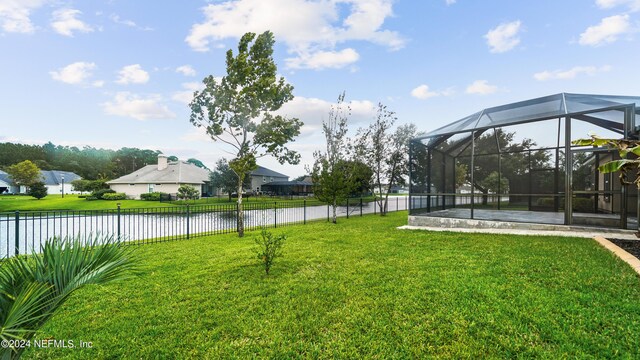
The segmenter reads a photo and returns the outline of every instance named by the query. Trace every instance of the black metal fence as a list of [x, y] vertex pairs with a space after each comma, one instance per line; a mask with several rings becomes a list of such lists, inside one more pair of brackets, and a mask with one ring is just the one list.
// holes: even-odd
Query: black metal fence
[[[9, 213], [0, 213], [0, 258], [5, 258], [20, 254], [26, 254], [39, 251], [45, 240], [54, 237], [62, 238], [76, 236], [83, 238], [92, 233], [111, 234], [128, 243], [141, 244], [187, 239], [195, 237], [237, 232], [238, 204], [207, 204], [136, 209], [127, 209], [121, 208], [106, 210], [54, 211], [17, 211]], [[300, 201], [283, 201], [247, 203], [243, 204], [245, 230], [252, 230], [263, 226], [278, 227], [294, 224], [305, 224], [309, 221], [329, 220], [332, 214], [330, 206], [320, 204], [316, 201], [298, 200]], [[374, 201], [360, 198], [349, 200], [338, 208], [337, 215], [341, 217], [359, 216], [378, 213], [379, 209]], [[390, 197], [387, 211], [397, 211], [406, 210], [408, 205], [408, 197]]]

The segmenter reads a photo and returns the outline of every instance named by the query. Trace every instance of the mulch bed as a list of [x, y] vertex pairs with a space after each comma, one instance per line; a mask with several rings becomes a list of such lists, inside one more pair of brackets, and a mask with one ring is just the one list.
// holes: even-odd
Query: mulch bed
[[631, 254], [637, 258], [640, 259], [640, 240], [635, 240], [617, 239], [613, 238], [615, 239], [607, 239], [619, 247], [623, 249]]

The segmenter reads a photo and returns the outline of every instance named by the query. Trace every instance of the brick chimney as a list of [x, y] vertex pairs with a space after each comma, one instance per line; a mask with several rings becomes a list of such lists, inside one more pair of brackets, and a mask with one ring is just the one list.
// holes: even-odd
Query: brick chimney
[[160, 171], [166, 169], [168, 166], [168, 159], [166, 155], [160, 154], [158, 156], [158, 170]]

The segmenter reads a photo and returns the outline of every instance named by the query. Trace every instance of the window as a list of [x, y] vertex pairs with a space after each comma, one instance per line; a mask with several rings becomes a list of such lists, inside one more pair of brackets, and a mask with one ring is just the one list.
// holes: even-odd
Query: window
[[266, 183], [267, 181], [267, 177], [265, 176], [263, 176], [263, 183]]
[[152, 183], [148, 184], [148, 191], [149, 193], [154, 192], [154, 184], [150, 184]]

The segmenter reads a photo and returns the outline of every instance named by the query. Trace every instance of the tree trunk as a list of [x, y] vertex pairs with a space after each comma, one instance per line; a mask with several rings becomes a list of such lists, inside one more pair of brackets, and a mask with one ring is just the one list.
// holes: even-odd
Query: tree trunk
[[337, 222], [337, 199], [334, 198], [332, 206], [333, 213], [332, 217], [332, 221], [335, 225]]
[[228, 194], [228, 198], [229, 200], [227, 201], [231, 202], [232, 200], [232, 194], [230, 191]]
[[240, 176], [239, 178], [237, 196], [238, 194], [237, 207], [237, 230], [239, 238], [244, 236], [244, 219], [242, 199], [243, 186], [244, 176]]

